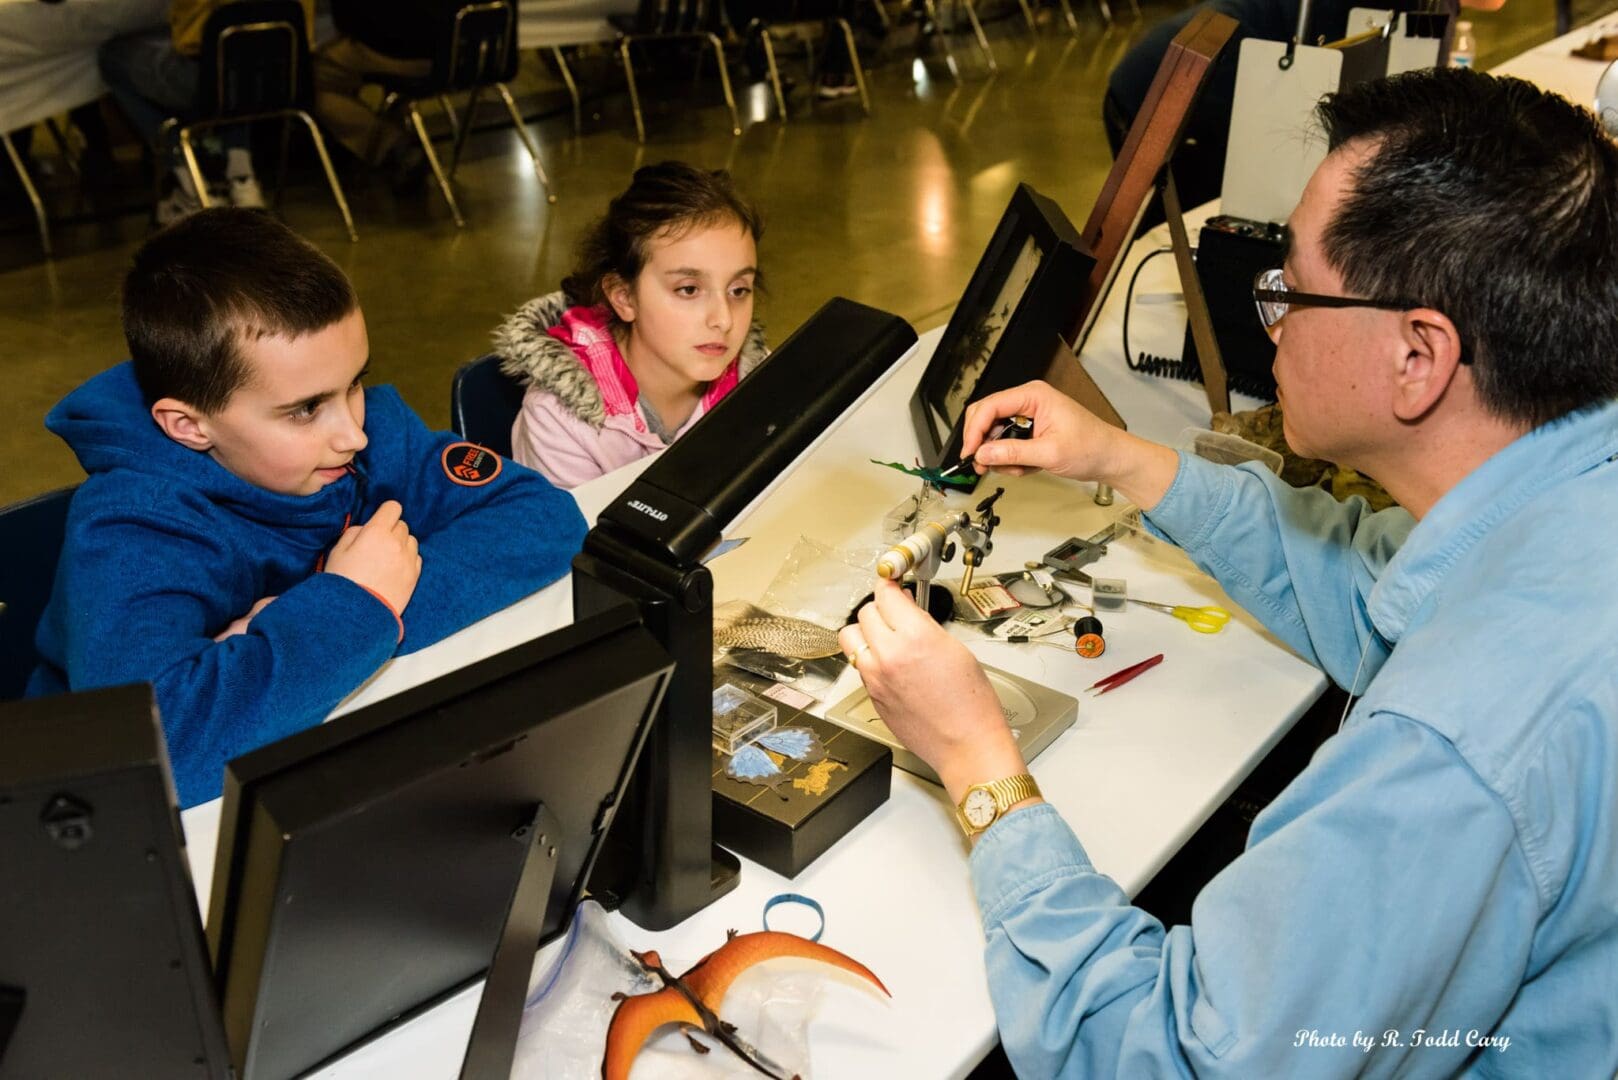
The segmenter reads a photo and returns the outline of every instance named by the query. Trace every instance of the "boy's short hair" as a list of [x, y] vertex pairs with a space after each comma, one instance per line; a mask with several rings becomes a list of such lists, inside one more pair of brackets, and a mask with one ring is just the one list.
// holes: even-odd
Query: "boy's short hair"
[[326, 328], [358, 309], [357, 296], [343, 271], [324, 254], [264, 211], [217, 207], [199, 212], [153, 235], [136, 253], [122, 285], [122, 322], [137, 381], [148, 406], [163, 398], [173, 398], [208, 414], [217, 413], [252, 375], [240, 346], [243, 341], [270, 336], [294, 338]]

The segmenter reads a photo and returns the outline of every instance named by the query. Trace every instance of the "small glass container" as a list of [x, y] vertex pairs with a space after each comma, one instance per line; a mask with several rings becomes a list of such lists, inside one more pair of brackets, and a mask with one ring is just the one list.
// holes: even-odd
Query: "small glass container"
[[743, 688], [730, 683], [724, 683], [712, 692], [713, 727], [713, 747], [723, 753], [732, 754], [752, 740], [774, 729], [778, 722], [778, 711], [775, 705]]

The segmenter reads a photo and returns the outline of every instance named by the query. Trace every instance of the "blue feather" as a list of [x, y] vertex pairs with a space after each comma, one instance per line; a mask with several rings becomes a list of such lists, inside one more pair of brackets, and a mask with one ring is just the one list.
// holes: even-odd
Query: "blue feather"
[[756, 743], [779, 754], [797, 759], [806, 759], [813, 756], [821, 749], [819, 739], [812, 730], [799, 727], [778, 728], [758, 737]]
[[756, 745], [749, 744], [736, 751], [727, 767], [727, 773], [735, 779], [756, 783], [769, 783], [781, 775], [781, 770], [763, 749]]

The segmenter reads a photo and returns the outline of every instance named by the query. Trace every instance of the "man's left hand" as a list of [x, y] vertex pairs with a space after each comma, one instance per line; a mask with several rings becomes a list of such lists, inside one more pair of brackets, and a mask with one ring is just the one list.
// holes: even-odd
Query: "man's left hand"
[[877, 581], [874, 602], [859, 610], [857, 623], [841, 630], [840, 643], [860, 674], [881, 718], [899, 739], [938, 773], [952, 801], [958, 801], [970, 785], [1016, 775], [1026, 771], [1020, 750], [985, 674], [965, 645], [946, 632], [893, 581]]

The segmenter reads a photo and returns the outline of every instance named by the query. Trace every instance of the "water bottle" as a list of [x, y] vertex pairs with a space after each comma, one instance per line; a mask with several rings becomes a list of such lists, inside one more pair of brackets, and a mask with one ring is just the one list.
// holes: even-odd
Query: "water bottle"
[[1476, 46], [1472, 23], [1467, 20], [1459, 20], [1456, 24], [1449, 60], [1450, 67], [1464, 67], [1469, 68], [1474, 66]]

